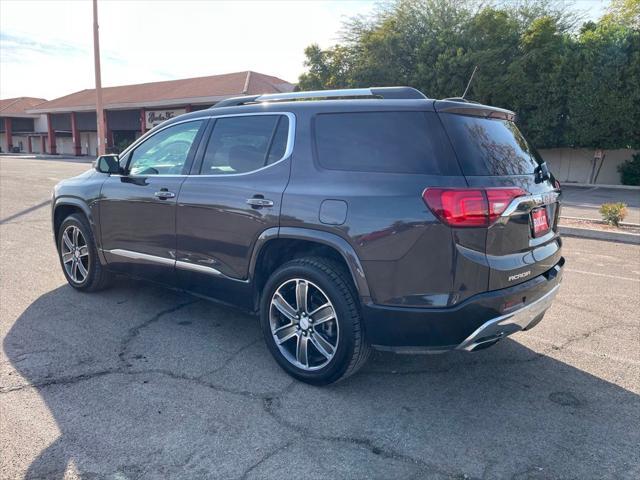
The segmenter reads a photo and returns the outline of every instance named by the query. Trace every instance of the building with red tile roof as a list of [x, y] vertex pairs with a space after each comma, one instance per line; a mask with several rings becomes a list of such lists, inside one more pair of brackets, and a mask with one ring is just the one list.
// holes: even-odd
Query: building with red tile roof
[[[0, 100], [0, 151], [5, 152], [12, 152], [16, 148], [22, 150], [31, 152], [33, 137], [40, 137], [40, 141], [37, 148], [42, 148], [43, 133], [46, 133], [46, 120], [41, 118], [40, 114], [27, 113], [27, 111], [46, 101], [45, 99], [32, 97], [19, 97], [15, 98], [5, 99]], [[38, 131], [42, 132], [38, 135], [32, 135]]]
[[[108, 151], [119, 151], [149, 129], [166, 119], [186, 112], [207, 108], [224, 99], [241, 95], [291, 92], [295, 85], [277, 77], [251, 71], [218, 75], [102, 88], [102, 92], [106, 121]], [[47, 120], [47, 152], [80, 155], [97, 155], [97, 127], [95, 107], [96, 98], [95, 89], [87, 89], [48, 101], [41, 100], [27, 107], [25, 113], [33, 116], [44, 115]]]
[[[279, 78], [251, 71], [247, 71], [220, 75], [110, 87], [103, 87], [102, 92], [104, 108], [110, 110], [149, 108], [184, 107], [188, 105], [208, 107], [223, 99], [235, 96], [268, 93], [292, 92], [293, 85]], [[95, 111], [96, 89], [86, 89], [41, 104], [31, 110], [35, 113], [45, 113]]]

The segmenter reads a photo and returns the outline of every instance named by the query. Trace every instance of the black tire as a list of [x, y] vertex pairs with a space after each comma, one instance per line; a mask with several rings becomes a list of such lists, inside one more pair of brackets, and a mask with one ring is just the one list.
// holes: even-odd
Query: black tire
[[[99, 259], [95, 240], [93, 233], [85, 216], [80, 214], [72, 214], [65, 218], [57, 232], [57, 246], [58, 254], [62, 270], [68, 283], [74, 288], [80, 291], [93, 292], [103, 289], [109, 285], [111, 278], [111, 274], [103, 268]], [[63, 234], [72, 227], [78, 228], [82, 236], [88, 252], [86, 265], [84, 264], [87, 274], [81, 279], [75, 280], [68, 271], [63, 260], [63, 252], [65, 251]]]
[[[369, 355], [370, 348], [366, 340], [361, 318], [358, 296], [349, 274], [342, 265], [332, 260], [318, 257], [304, 257], [287, 262], [275, 271], [268, 280], [262, 292], [260, 308], [260, 323], [267, 346], [277, 362], [289, 375], [303, 382], [315, 385], [325, 385], [344, 379], [357, 372], [365, 363]], [[333, 305], [336, 315], [340, 334], [337, 341], [334, 355], [325, 366], [313, 371], [308, 371], [293, 364], [280, 350], [272, 333], [270, 320], [271, 302], [274, 295], [281, 286], [293, 279], [303, 279], [319, 287]]]

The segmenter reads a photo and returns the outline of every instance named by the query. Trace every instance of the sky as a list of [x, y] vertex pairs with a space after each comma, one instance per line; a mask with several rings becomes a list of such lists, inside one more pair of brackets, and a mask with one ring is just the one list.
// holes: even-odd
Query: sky
[[[98, 0], [99, 14], [102, 78], [103, 86], [109, 86], [184, 78], [250, 70], [273, 75], [294, 83], [304, 70], [304, 48], [313, 42], [325, 47], [337, 43], [342, 22], [350, 16], [369, 13], [375, 8], [376, 0], [317, 1], [313, 0], [266, 1], [146, 0]], [[0, 98], [30, 96], [50, 99], [95, 86], [93, 63], [92, 8], [90, 0], [0, 0]], [[576, 0], [575, 7], [584, 11], [587, 17], [598, 18], [607, 4], [608, 0]]]

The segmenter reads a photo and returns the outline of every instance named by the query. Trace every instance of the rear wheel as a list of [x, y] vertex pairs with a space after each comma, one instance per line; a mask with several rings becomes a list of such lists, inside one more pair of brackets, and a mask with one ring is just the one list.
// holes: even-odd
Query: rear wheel
[[69, 284], [76, 289], [84, 291], [96, 291], [106, 287], [111, 276], [101, 265], [98, 257], [97, 250], [92, 232], [85, 217], [78, 214], [74, 214], [67, 217], [62, 223], [58, 232], [58, 252], [63, 272]]
[[346, 273], [340, 264], [323, 258], [309, 257], [294, 260], [285, 264], [272, 274], [263, 291], [261, 306], [261, 326], [269, 349], [280, 366], [292, 376], [304, 382], [320, 385], [334, 382], [352, 375], [365, 363], [370, 349], [366, 342], [357, 301], [357, 295]]

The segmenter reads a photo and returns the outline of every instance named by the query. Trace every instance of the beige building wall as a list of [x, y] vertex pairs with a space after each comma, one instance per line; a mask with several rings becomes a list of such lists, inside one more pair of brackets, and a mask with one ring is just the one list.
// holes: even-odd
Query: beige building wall
[[81, 132], [81, 153], [84, 155], [93, 156], [97, 156], [98, 149], [97, 144], [97, 132]]
[[42, 133], [46, 133], [48, 130], [48, 123], [46, 114], [42, 114], [38, 116], [40, 117], [34, 119], [34, 131], [37, 132]]
[[32, 137], [31, 143], [32, 145], [32, 153], [43, 153], [41, 150], [41, 141], [40, 137]]
[[26, 135], [20, 134], [13, 134], [12, 136], [12, 140], [14, 148], [20, 148], [21, 153], [24, 153], [28, 152], [28, 138]]
[[[589, 149], [582, 149], [560, 148], [558, 149], [544, 149], [539, 151], [541, 155], [548, 164], [555, 177], [562, 183], [589, 183], [589, 179], [591, 174], [595, 150]], [[596, 184], [611, 185], [620, 185], [620, 175], [616, 167], [626, 160], [631, 159], [633, 154], [638, 153], [638, 150], [622, 149], [616, 150], [604, 150], [605, 155], [604, 162], [597, 179]], [[600, 161], [596, 164], [599, 165]]]
[[71, 137], [56, 137], [56, 150], [57, 154], [66, 155], [73, 155], [74, 153], [73, 142]]

